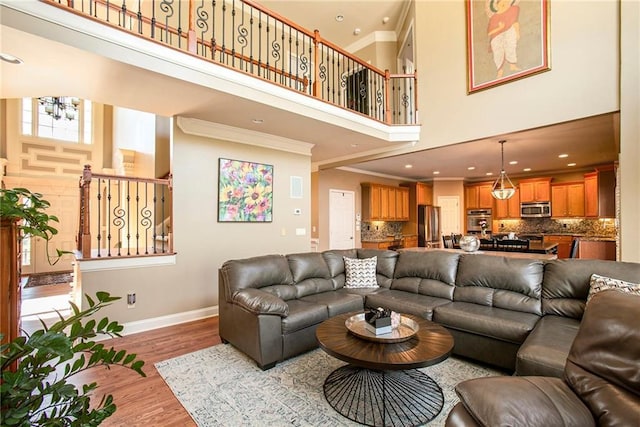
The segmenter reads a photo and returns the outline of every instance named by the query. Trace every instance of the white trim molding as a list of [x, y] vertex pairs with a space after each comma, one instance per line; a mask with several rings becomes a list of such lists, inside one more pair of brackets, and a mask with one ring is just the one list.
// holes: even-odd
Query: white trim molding
[[186, 134], [233, 142], [262, 147], [303, 155], [310, 156], [314, 144], [271, 135], [246, 129], [237, 128], [207, 121], [179, 116], [177, 119], [177, 126]]
[[121, 335], [129, 335], [165, 327], [172, 326], [184, 323], [212, 317], [217, 316], [219, 311], [218, 306], [213, 306], [205, 308], [178, 313], [130, 322], [123, 324], [124, 328]]

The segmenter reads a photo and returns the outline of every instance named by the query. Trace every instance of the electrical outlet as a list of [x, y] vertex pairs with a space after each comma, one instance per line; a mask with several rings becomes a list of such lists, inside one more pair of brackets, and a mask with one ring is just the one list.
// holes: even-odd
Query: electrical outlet
[[136, 294], [134, 293], [128, 293], [127, 296], [127, 308], [135, 308], [136, 300]]

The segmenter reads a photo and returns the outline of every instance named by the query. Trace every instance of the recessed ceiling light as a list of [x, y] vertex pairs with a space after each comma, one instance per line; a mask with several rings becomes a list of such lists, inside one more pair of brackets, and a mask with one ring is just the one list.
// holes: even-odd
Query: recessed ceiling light
[[557, 157], [562, 158], [566, 158], [570, 155], [566, 154], [561, 154]]
[[6, 62], [13, 64], [22, 64], [23, 62], [24, 61], [19, 58], [14, 56], [6, 53], [0, 53], [0, 59]]
[[350, 146], [354, 148], [358, 147], [358, 144], [354, 143], [350, 144]]
[[510, 161], [509, 163], [510, 165], [514, 165], [518, 164], [518, 161], [517, 161], [513, 160], [515, 161]]
[[486, 172], [485, 176], [486, 174], [486, 176], [490, 176], [494, 174], [491, 172]]
[[411, 164], [406, 164], [404, 167], [408, 169], [412, 168], [414, 166]]
[[531, 171], [531, 168], [524, 168], [523, 171], [527, 172]]
[[361, 31], [361, 29], [359, 28], [354, 28], [353, 33], [355, 35], [359, 35]]
[[475, 170], [475, 166], [471, 166], [466, 169], [470, 170]]
[[576, 163], [571, 163], [567, 164], [567, 166], [571, 167], [576, 166]]
[[257, 119], [252, 119], [252, 122], [255, 124], [261, 124], [265, 121], [263, 119], [259, 119], [255, 118]]
[[345, 17], [341, 14], [337, 14], [339, 15], [336, 15], [335, 20], [338, 22], [343, 22], [344, 18]]
[[382, 22], [383, 24], [387, 24], [389, 22], [390, 18], [388, 16], [384, 16], [386, 17], [383, 17]]
[[433, 174], [436, 175], [440, 174], [440, 171], [434, 171]]

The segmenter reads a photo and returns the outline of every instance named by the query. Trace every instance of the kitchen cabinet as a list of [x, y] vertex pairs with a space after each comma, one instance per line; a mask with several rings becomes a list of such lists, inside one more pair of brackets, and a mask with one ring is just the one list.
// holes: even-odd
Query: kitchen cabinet
[[571, 245], [573, 240], [573, 236], [569, 235], [545, 235], [543, 241], [545, 245], [547, 244], [556, 243], [558, 244], [557, 251], [558, 260], [559, 259], [569, 258], [570, 254]]
[[494, 199], [491, 192], [494, 183], [490, 182], [488, 183], [470, 184], [465, 186], [465, 205], [467, 209], [488, 208], [493, 208], [494, 203]]
[[514, 195], [510, 198], [506, 200], [496, 200], [495, 203], [494, 218], [499, 219], [520, 219], [520, 193], [517, 187]]
[[572, 183], [554, 184], [552, 187], [552, 196], [551, 200], [552, 214], [552, 218], [573, 217], [584, 217], [585, 213], [585, 194], [584, 183], [580, 182], [578, 183]]
[[361, 183], [362, 217], [363, 221], [407, 221], [409, 214], [409, 201], [408, 190], [403, 188], [371, 183]]
[[520, 191], [520, 202], [524, 203], [531, 202], [547, 202], [551, 200], [551, 178], [544, 177], [546, 178], [521, 179], [518, 184]]
[[404, 244], [403, 244], [405, 248], [409, 248], [418, 247], [418, 237], [417, 235], [414, 235], [410, 236], [405, 236], [404, 239]]
[[407, 191], [402, 197], [408, 197], [408, 205], [407, 220], [403, 223], [402, 232], [406, 235], [417, 235], [418, 231], [418, 205], [433, 205], [433, 188], [430, 183], [413, 182], [411, 183], [405, 183], [401, 184], [400, 189]]
[[400, 187], [395, 189], [396, 197], [396, 216], [397, 220], [402, 221], [409, 221], [409, 189], [405, 187]]
[[382, 242], [362, 242], [361, 246], [362, 246], [363, 249], [376, 249], [385, 250], [389, 248], [389, 247], [392, 243], [392, 241], [384, 241]]
[[585, 240], [579, 240], [579, 259], [586, 259], [616, 260], [616, 245], [615, 241]]
[[603, 168], [584, 175], [585, 209], [585, 217], [597, 217], [611, 218], [615, 217], [615, 172], [612, 165], [610, 168]]

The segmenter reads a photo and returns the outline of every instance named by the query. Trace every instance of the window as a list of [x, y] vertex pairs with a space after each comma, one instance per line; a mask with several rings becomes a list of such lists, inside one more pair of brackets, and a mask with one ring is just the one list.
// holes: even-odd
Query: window
[[39, 137], [82, 144], [92, 144], [92, 103], [88, 100], [81, 100], [75, 99], [71, 102], [72, 97], [54, 98], [57, 99], [63, 99], [77, 107], [77, 111], [69, 111], [69, 115], [63, 113], [57, 120], [51, 113], [51, 108], [47, 108], [46, 103], [41, 103], [38, 98], [22, 98], [22, 134]]

